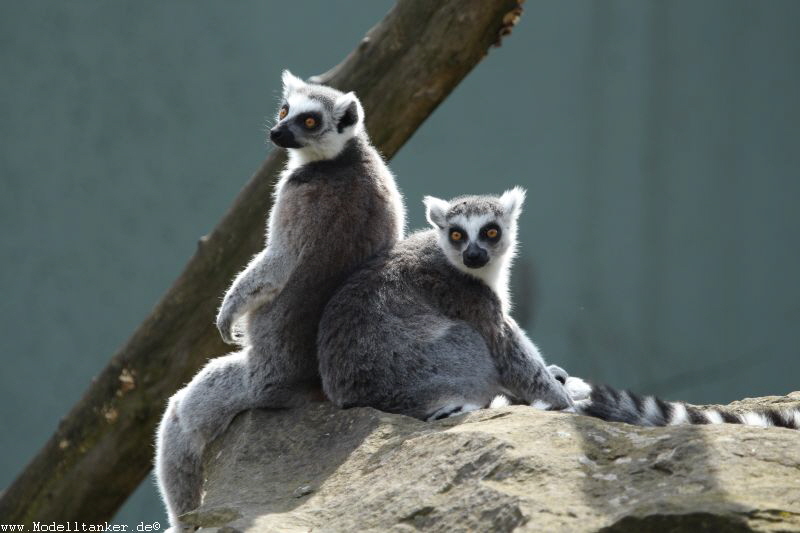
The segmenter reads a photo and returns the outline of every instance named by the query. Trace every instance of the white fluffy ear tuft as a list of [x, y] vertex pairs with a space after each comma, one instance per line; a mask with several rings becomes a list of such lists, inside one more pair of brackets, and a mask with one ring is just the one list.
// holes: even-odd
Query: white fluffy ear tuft
[[446, 225], [446, 214], [450, 208], [450, 203], [444, 200], [430, 196], [425, 196], [423, 202], [426, 208], [426, 217], [429, 223], [436, 228], [443, 229]]
[[282, 73], [283, 93], [284, 97], [298, 88], [304, 86], [305, 82], [301, 79], [292, 74], [287, 68]]
[[503, 206], [506, 216], [513, 220], [517, 218], [521, 212], [523, 203], [525, 202], [526, 190], [519, 186], [515, 186], [515, 187], [503, 193], [500, 198], [500, 202]]
[[355, 93], [351, 91], [339, 97], [336, 101], [334, 105], [333, 115], [334, 119], [337, 123], [338, 132], [341, 133], [344, 129], [355, 126], [356, 130], [360, 127], [364, 119], [364, 113], [362, 105]]

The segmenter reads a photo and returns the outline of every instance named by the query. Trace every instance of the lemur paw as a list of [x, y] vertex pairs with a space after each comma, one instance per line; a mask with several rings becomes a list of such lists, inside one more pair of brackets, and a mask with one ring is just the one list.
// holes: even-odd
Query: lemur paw
[[235, 344], [236, 340], [233, 334], [233, 318], [232, 314], [221, 310], [218, 316], [217, 315], [216, 325], [223, 341], [228, 344]]
[[569, 374], [562, 368], [556, 365], [549, 365], [547, 368], [550, 373], [554, 376], [556, 380], [563, 384], [566, 384], [568, 377], [569, 379]]
[[[555, 380], [554, 386], [538, 397], [531, 405], [540, 409], [562, 411], [567, 410], [573, 406], [573, 400], [567, 388], [556, 375], [554, 371], [553, 373]], [[566, 374], [562, 369], [556, 367], [561, 373]], [[565, 377], [565, 382], [569, 379]]]

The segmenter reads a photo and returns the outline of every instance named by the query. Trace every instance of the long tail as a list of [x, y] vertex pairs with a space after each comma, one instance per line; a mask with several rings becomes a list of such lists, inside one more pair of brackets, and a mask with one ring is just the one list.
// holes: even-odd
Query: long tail
[[800, 429], [800, 408], [783, 409], [766, 407], [762, 409], [739, 413], [717, 408], [700, 408], [680, 402], [668, 402], [652, 396], [642, 396], [627, 391], [614, 389], [604, 385], [595, 385], [575, 377], [568, 377], [565, 384], [573, 399], [577, 413], [610, 421], [622, 422], [643, 426], [660, 426], [690, 424], [712, 424], [727, 423], [766, 427], [770, 426], [794, 429]]

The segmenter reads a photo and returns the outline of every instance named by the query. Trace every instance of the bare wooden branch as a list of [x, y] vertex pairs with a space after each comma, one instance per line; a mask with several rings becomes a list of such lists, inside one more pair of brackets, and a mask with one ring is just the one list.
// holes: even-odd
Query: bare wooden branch
[[[99, 522], [110, 518], [151, 469], [154, 431], [168, 397], [189, 380], [208, 359], [228, 352], [213, 324], [219, 300], [233, 276], [263, 245], [264, 219], [270, 207], [273, 183], [284, 163], [284, 152], [274, 150], [245, 186], [215, 230], [199, 241], [197, 250], [177, 280], [63, 420], [52, 437], [0, 499], [0, 515], [5, 523], [28, 523], [34, 520], [63, 522], [75, 520]], [[342, 89], [356, 91], [366, 108], [367, 127], [377, 148], [390, 159], [447, 95], [517, 21], [521, 10], [518, 0], [401, 0], [367, 35], [342, 63], [314, 80]]]

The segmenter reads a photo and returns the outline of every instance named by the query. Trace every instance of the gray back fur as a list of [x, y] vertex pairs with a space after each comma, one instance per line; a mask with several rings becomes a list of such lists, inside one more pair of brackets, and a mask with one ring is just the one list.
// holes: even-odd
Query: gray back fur
[[270, 222], [270, 240], [285, 246], [285, 253], [295, 258], [295, 265], [275, 299], [250, 313], [248, 317], [246, 343], [252, 346], [251, 371], [269, 375], [281, 372], [284, 380], [319, 384], [315, 341], [319, 320], [325, 305], [336, 289], [360, 266], [369, 258], [391, 247], [402, 233], [403, 215], [395, 207], [400, 203], [392, 176], [375, 150], [362, 136], [350, 140], [336, 159], [310, 162], [287, 173], [279, 182]]

